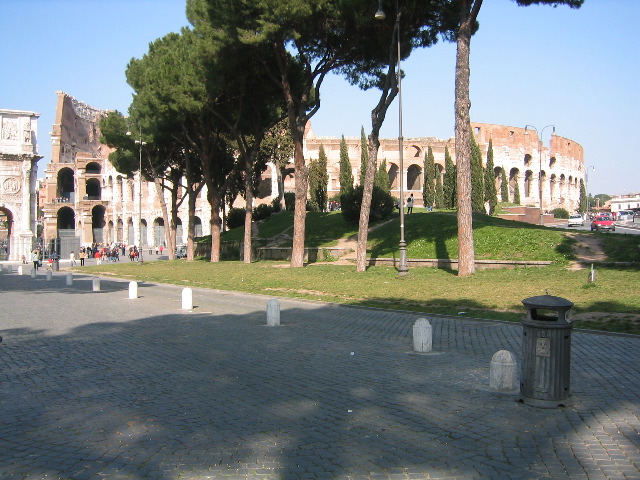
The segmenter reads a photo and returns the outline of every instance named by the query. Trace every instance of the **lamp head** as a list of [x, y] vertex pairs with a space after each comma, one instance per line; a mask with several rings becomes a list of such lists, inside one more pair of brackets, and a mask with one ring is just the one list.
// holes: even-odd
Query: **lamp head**
[[378, 5], [378, 9], [374, 16], [376, 20], [381, 20], [379, 21], [385, 20], [386, 16], [386, 15], [382, 7], [382, 0], [379, 0]]

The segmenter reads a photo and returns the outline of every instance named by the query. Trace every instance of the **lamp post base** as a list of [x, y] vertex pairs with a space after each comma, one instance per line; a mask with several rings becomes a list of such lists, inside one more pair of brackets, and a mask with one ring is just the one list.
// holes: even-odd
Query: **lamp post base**
[[409, 271], [407, 263], [406, 248], [406, 242], [401, 241], [399, 245], [400, 263], [398, 269], [398, 276], [404, 276], [408, 275]]

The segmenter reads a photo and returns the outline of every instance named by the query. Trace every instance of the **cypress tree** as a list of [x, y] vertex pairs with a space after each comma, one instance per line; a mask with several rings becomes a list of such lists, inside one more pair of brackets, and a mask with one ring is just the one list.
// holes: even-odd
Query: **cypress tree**
[[369, 161], [368, 154], [368, 144], [364, 129], [362, 126], [361, 131], [361, 165], [360, 172], [359, 185], [364, 185], [365, 181], [366, 169]]
[[504, 202], [509, 202], [509, 191], [508, 182], [506, 177], [506, 173], [504, 167], [502, 167], [501, 170], [501, 201]]
[[349, 159], [347, 145], [343, 134], [340, 146], [340, 172], [339, 176], [340, 188], [340, 194], [341, 196], [353, 190], [353, 185], [354, 181], [351, 164]]
[[485, 168], [484, 183], [485, 193], [484, 198], [485, 202], [489, 202], [489, 215], [493, 215], [497, 204], [497, 192], [495, 182], [495, 180], [492, 140], [490, 139], [488, 147], [487, 155], [486, 170]]
[[583, 213], [587, 212], [588, 208], [588, 199], [586, 190], [585, 185], [583, 179], [580, 179], [580, 190], [579, 207], [578, 212], [582, 214]]
[[521, 202], [519, 188], [518, 178], [517, 175], [514, 179], [514, 204], [519, 205], [520, 205]]
[[319, 160], [311, 160], [309, 167], [309, 203], [311, 210], [324, 212], [326, 209], [328, 197], [328, 186], [327, 159], [323, 145], [320, 145], [319, 152]]
[[385, 193], [390, 194], [390, 185], [389, 178], [387, 170], [386, 159], [384, 159], [381, 163], [376, 173], [374, 181], [374, 186], [376, 186], [383, 190]]
[[485, 212], [484, 203], [484, 198], [485, 194], [484, 189], [484, 171], [482, 165], [482, 158], [480, 149], [472, 132], [471, 133], [471, 170], [472, 192], [472, 211], [484, 213]]
[[424, 207], [432, 207], [435, 203], [435, 188], [434, 184], [435, 178], [435, 165], [432, 148], [433, 147], [429, 146], [424, 158], [424, 178], [423, 195]]
[[443, 207], [447, 209], [456, 209], [457, 203], [456, 168], [452, 160], [447, 147], [445, 147], [445, 169], [443, 187], [443, 199], [444, 197]]
[[435, 199], [435, 207], [439, 209], [444, 208], [444, 197], [442, 180], [442, 176], [438, 167], [435, 168], [436, 174]]

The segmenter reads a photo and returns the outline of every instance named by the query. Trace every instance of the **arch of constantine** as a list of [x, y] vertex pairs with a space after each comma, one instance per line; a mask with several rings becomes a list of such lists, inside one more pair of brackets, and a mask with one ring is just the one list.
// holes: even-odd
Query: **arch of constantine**
[[39, 114], [27, 111], [9, 110], [0, 109], [0, 260], [19, 260], [24, 256], [29, 262], [30, 253], [35, 246], [36, 234], [37, 204], [36, 200], [37, 162], [41, 157], [37, 152], [37, 122]]
[[[61, 256], [80, 246], [95, 243], [137, 245], [140, 237], [143, 247], [164, 244], [164, 223], [154, 184], [118, 173], [107, 158], [111, 150], [100, 142], [99, 121], [108, 111], [96, 109], [62, 92], [57, 92], [56, 115], [52, 133], [52, 158], [45, 171], [46, 176], [41, 188], [41, 203], [44, 214], [44, 239], [46, 243], [61, 242]], [[580, 180], [584, 178], [583, 148], [574, 141], [554, 134], [548, 147], [541, 144], [535, 131], [527, 133], [521, 128], [473, 122], [472, 128], [485, 162], [489, 139], [493, 140], [494, 172], [498, 193], [503, 169], [509, 184], [509, 198], [512, 202], [517, 183], [522, 205], [539, 206], [540, 180], [542, 184], [543, 208], [548, 211], [560, 206], [572, 212], [577, 209], [580, 195]], [[407, 196], [413, 192], [417, 205], [422, 205], [424, 157], [428, 147], [432, 148], [439, 173], [444, 174], [446, 148], [455, 162], [454, 138], [443, 140], [434, 137], [404, 138], [403, 172], [399, 172], [399, 155], [397, 139], [381, 139], [378, 161], [386, 160], [393, 194], [398, 195], [399, 174], [404, 176]], [[324, 147], [328, 159], [329, 197], [339, 193], [340, 137], [317, 137], [309, 125], [305, 138], [305, 159], [318, 159], [320, 144]], [[210, 211], [205, 188], [199, 194], [196, 209], [196, 236], [210, 234]], [[277, 196], [278, 182], [272, 165], [263, 173], [256, 204], [267, 203]], [[361, 139], [355, 137], [345, 137], [355, 180], [360, 177]], [[188, 217], [185, 206], [178, 211], [177, 244], [185, 243]], [[288, 176], [284, 181], [285, 192], [294, 190], [293, 176]], [[242, 206], [242, 199], [236, 199], [236, 206]]]

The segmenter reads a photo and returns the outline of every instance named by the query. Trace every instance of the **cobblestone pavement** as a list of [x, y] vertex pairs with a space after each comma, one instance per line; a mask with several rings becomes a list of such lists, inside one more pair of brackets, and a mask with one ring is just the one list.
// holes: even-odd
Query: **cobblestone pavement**
[[433, 355], [411, 354], [414, 314], [281, 299], [281, 326], [266, 327], [266, 297], [193, 289], [194, 310], [181, 310], [181, 288], [141, 283], [136, 300], [128, 298], [128, 282], [103, 279], [100, 292], [92, 291], [92, 277], [76, 276], [69, 287], [62, 271], [47, 282], [43, 271], [36, 276], [0, 273], [0, 297], [2, 301], [0, 359], [0, 479], [298, 479], [640, 479], [640, 338], [572, 332], [572, 406], [544, 410], [516, 402], [516, 394], [492, 391], [488, 386], [491, 355], [504, 348], [520, 357], [521, 325], [487, 321], [433, 318]]

